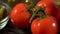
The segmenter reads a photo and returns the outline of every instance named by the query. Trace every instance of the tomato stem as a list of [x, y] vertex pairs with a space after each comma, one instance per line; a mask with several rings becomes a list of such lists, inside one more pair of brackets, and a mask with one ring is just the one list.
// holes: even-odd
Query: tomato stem
[[38, 18], [40, 20], [46, 17], [46, 14], [42, 11], [39, 12], [41, 13], [37, 16], [41, 16]]
[[39, 19], [45, 18], [46, 15], [43, 9], [43, 8], [35, 6], [32, 10], [31, 8], [30, 10], [32, 13], [32, 15], [29, 22], [31, 23], [33, 19], [37, 16], [38, 17], [39, 16], [38, 20]]
[[31, 23], [33, 19], [36, 15], [37, 14], [32, 14], [32, 18], [31, 16], [29, 23]]
[[32, 15], [29, 21], [29, 23], [31, 23], [33, 19], [36, 15], [33, 9], [30, 9], [32, 13]]
[[[39, 19], [45, 18], [46, 16], [46, 15], [43, 8], [41, 7], [35, 6], [35, 10], [37, 14], [39, 14], [35, 16], [39, 16]], [[37, 13], [37, 12], [38, 12], [39, 13]]]

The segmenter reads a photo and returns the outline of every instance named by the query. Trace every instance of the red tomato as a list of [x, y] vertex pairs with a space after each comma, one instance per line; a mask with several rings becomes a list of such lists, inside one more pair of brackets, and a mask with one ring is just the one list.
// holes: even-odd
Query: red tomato
[[60, 9], [58, 9], [58, 12], [56, 16], [57, 20], [60, 21]]
[[37, 19], [33, 20], [31, 27], [32, 34], [57, 34], [58, 30], [58, 27], [56, 19], [52, 18], [54, 17], [49, 16], [40, 20]]
[[58, 9], [58, 12], [56, 17], [58, 22], [59, 32], [60, 34], [60, 9]]
[[39, 1], [37, 4], [38, 7], [42, 7], [47, 15], [50, 15], [56, 17], [57, 9], [55, 3], [51, 0], [52, 1], [48, 0], [43, 0], [45, 1]]
[[30, 26], [29, 20], [31, 16], [31, 13], [26, 10], [27, 9], [28, 9], [27, 5], [23, 3], [19, 3], [21, 4], [17, 4], [12, 10], [10, 16], [12, 23], [16, 26], [22, 28], [26, 28]]

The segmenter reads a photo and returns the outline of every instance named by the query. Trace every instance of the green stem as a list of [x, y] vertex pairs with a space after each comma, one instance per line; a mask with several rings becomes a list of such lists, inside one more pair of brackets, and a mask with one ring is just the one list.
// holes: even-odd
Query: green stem
[[33, 19], [36, 15], [37, 14], [35, 14], [33, 9], [30, 9], [32, 14], [31, 19], [30, 17], [29, 23], [31, 23]]
[[[43, 8], [35, 6], [36, 11], [35, 9], [35, 11], [40, 12], [38, 13], [39, 19], [42, 19], [46, 17], [46, 15]], [[37, 15], [36, 14], [36, 16], [37, 16]]]
[[[32, 13], [32, 15], [29, 21], [30, 24], [32, 21], [35, 17], [35, 16], [39, 16], [39, 19], [45, 18], [45, 16], [46, 16], [44, 11], [43, 8], [35, 6], [32, 10], [31, 8], [30, 10]], [[39, 12], [39, 13], [38, 14], [38, 12]]]
[[36, 15], [37, 14], [32, 14], [32, 18], [31, 16], [29, 23], [31, 23], [33, 19]]
[[[39, 7], [36, 7], [36, 6], [32, 9], [30, 9], [30, 10], [32, 14], [31, 18], [30, 18], [29, 22], [30, 24], [36, 15], [37, 17], [36, 13], [40, 10], [43, 10]], [[35, 9], [35, 10], [34, 11], [34, 9]]]
[[40, 16], [38, 19], [40, 20], [46, 17], [46, 14], [44, 12], [40, 11], [39, 17]]

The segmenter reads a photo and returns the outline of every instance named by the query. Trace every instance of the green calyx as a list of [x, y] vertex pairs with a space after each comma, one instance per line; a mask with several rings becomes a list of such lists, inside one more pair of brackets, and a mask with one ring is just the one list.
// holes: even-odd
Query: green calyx
[[46, 15], [43, 8], [35, 6], [32, 10], [31, 8], [30, 10], [32, 14], [32, 15], [29, 22], [31, 23], [34, 18], [37, 17], [38, 17], [39, 20], [45, 18], [46, 16]]

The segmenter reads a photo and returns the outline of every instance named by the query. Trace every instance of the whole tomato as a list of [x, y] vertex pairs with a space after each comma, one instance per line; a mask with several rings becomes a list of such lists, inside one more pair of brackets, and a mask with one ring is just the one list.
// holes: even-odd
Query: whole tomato
[[36, 6], [41, 7], [43, 8], [46, 14], [52, 16], [56, 17], [57, 10], [56, 5], [52, 0], [43, 0], [45, 1], [42, 0], [40, 1], [36, 4]]
[[55, 18], [51, 16], [48, 16], [40, 20], [36, 18], [37, 19], [33, 20], [32, 25], [31, 23], [31, 28], [32, 34], [57, 34], [58, 30], [58, 27], [57, 22]]
[[13, 24], [18, 27], [22, 28], [26, 28], [30, 27], [31, 22], [30, 24], [29, 21], [29, 20], [31, 16], [31, 13], [27, 11], [28, 8], [26, 4], [22, 3], [20, 3], [16, 5], [12, 10], [10, 16], [10, 18]]

